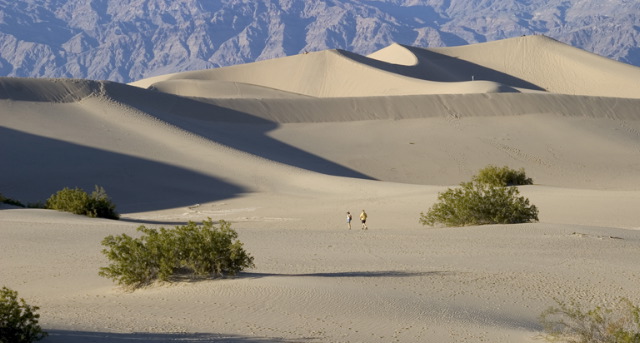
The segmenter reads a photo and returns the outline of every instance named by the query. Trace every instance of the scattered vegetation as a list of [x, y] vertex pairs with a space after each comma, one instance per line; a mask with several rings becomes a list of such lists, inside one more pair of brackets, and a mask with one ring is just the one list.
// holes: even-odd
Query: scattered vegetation
[[516, 172], [507, 168], [498, 168], [490, 166], [481, 170], [479, 174], [473, 177], [473, 181], [461, 183], [459, 188], [450, 189], [438, 195], [438, 202], [431, 207], [426, 213], [421, 212], [419, 221], [424, 225], [433, 226], [437, 224], [448, 226], [483, 225], [488, 224], [511, 224], [538, 221], [538, 210], [536, 206], [529, 203], [528, 199], [521, 197], [517, 187], [505, 186], [516, 181], [532, 183], [531, 179], [526, 177], [523, 170]]
[[593, 343], [640, 343], [640, 308], [626, 298], [621, 298], [612, 308], [605, 308], [598, 306], [590, 310], [584, 310], [574, 299], [568, 303], [556, 300], [557, 306], [550, 307], [541, 314], [540, 319], [546, 334], [543, 338], [550, 342]]
[[533, 184], [533, 180], [527, 177], [523, 168], [517, 171], [508, 167], [509, 166], [498, 167], [493, 165], [489, 165], [479, 171], [478, 174], [473, 177], [472, 181], [480, 183], [483, 183], [498, 187], [525, 185], [529, 185]]
[[35, 313], [40, 307], [28, 305], [23, 298], [18, 299], [18, 293], [4, 286], [0, 291], [0, 343], [28, 343], [40, 340], [47, 336], [47, 333], [43, 331], [38, 324], [39, 314]]
[[96, 185], [94, 190], [91, 194], [87, 194], [84, 190], [77, 188], [71, 189], [66, 187], [51, 196], [46, 202], [45, 207], [48, 209], [53, 209], [91, 217], [105, 218], [110, 219], [119, 219], [119, 215], [116, 211], [114, 205], [103, 188]]
[[190, 279], [234, 275], [246, 268], [254, 267], [253, 259], [243, 248], [243, 244], [237, 240], [237, 233], [232, 229], [230, 222], [222, 221], [216, 227], [210, 218], [199, 225], [194, 222], [190, 222], [183, 226], [177, 226], [173, 229], [151, 229], [141, 225], [137, 230], [143, 234], [140, 238], [133, 238], [125, 234], [105, 237], [101, 244], [107, 248], [102, 251], [112, 263], [108, 267], [101, 267], [99, 275], [112, 279], [121, 285], [134, 289], [150, 284], [155, 281], [170, 281], [183, 277]]
[[0, 193], [0, 203], [3, 203], [19, 207], [27, 207], [19, 201], [9, 198], [6, 197]]
[[448, 190], [438, 195], [438, 202], [425, 213], [421, 213], [420, 222], [424, 225], [431, 225], [442, 224], [449, 226], [484, 225], [489, 224], [509, 224], [530, 222], [538, 220], [538, 211], [535, 205], [530, 205], [528, 199], [520, 196], [517, 187], [497, 187], [475, 182], [461, 183], [461, 187]]

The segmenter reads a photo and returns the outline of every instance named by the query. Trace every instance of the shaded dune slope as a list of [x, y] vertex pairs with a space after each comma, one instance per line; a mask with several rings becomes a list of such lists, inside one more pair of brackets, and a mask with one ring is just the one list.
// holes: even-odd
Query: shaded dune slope
[[101, 93], [103, 85], [102, 82], [77, 79], [36, 79], [26, 78], [0, 77], [0, 100], [6, 99], [7, 100], [58, 103], [75, 102], [92, 95]]
[[[545, 92], [575, 95], [640, 98], [637, 90], [640, 85], [640, 68], [607, 59], [567, 45], [544, 36], [526, 36], [494, 42], [448, 48], [417, 48], [395, 44], [367, 56], [363, 56], [340, 50], [330, 50], [223, 68], [166, 75], [137, 81], [131, 85], [171, 91], [172, 87], [164, 84], [178, 80], [199, 80], [201, 87], [205, 83], [236, 82], [266, 89], [264, 93], [274, 90], [316, 97], [349, 97], [436, 94], [461, 94], [515, 92]], [[207, 93], [201, 89], [192, 93], [181, 89], [180, 96], [217, 97], [215, 92]]]
[[[65, 187], [80, 187], [90, 191], [96, 184], [105, 187], [123, 212], [141, 211], [186, 206], [233, 197], [244, 193], [292, 189], [305, 189], [309, 177], [324, 177], [304, 170], [333, 175], [367, 179], [366, 175], [268, 137], [265, 133], [274, 128], [276, 124], [251, 115], [181, 97], [110, 82], [84, 81], [86, 87], [97, 90], [85, 98], [76, 97], [74, 101], [43, 101], [44, 98], [71, 99], [65, 96], [73, 93], [66, 82], [58, 80], [36, 80], [39, 87], [48, 89], [47, 96], [22, 93], [19, 98], [0, 100], [1, 125], [0, 130], [0, 145], [3, 149], [0, 167], [2, 193], [27, 202], [42, 201], [54, 192]], [[25, 85], [24, 79], [6, 80], [5, 85], [18, 89]], [[231, 131], [219, 124], [232, 121], [244, 127]]]
[[489, 80], [514, 87], [564, 94], [596, 96], [639, 98], [640, 76], [640, 68], [605, 58], [565, 44], [544, 36], [525, 36], [510, 39], [464, 46], [441, 48], [420, 48], [395, 44], [368, 55], [368, 57], [397, 66], [397, 70], [404, 74], [439, 82], [455, 82], [471, 80]]
[[[527, 168], [541, 185], [620, 189], [640, 183], [640, 99], [633, 96], [612, 97], [598, 84], [581, 82], [589, 96], [560, 94], [568, 89], [548, 69], [560, 55], [576, 59], [576, 64], [609, 72], [601, 83], [614, 82], [627, 90], [638, 70], [584, 53], [543, 37], [523, 37], [505, 41], [458, 48], [423, 49], [394, 45], [366, 57], [340, 51], [327, 51], [219, 69], [175, 74], [143, 80], [132, 85], [86, 80], [0, 78], [0, 143], [3, 147], [0, 191], [23, 201], [41, 201], [60, 188], [78, 186], [91, 190], [96, 183], [105, 187], [125, 211], [143, 211], [224, 199], [252, 192], [286, 192], [293, 194], [321, 191], [359, 189], [354, 179], [372, 179], [412, 184], [451, 185], [465, 180], [488, 163]], [[482, 56], [494, 51], [520, 56], [544, 48], [548, 59], [525, 70], [505, 57], [502, 62]], [[462, 81], [470, 71], [482, 77], [484, 71], [493, 78], [488, 81]]]
[[[190, 80], [207, 81], [217, 83], [222, 81], [242, 83], [302, 95], [325, 98], [334, 97], [350, 97], [383, 96], [417, 94], [461, 94], [472, 93], [517, 92], [518, 90], [510, 86], [491, 81], [461, 82], [436, 82], [405, 75], [395, 66], [342, 50], [328, 50], [324, 51], [241, 65], [202, 71], [188, 72], [147, 79], [132, 83], [132, 85], [143, 87], [151, 87], [161, 90], [171, 89], [165, 83], [183, 79]], [[213, 93], [206, 95], [199, 91], [192, 94], [181, 93], [181, 95], [193, 96], [218, 97]]]
[[[443, 59], [445, 64], [455, 70], [476, 74], [476, 79], [493, 79], [494, 75], [491, 71], [496, 70], [509, 77], [525, 80], [549, 92], [556, 93], [595, 96], [640, 98], [640, 68], [609, 59], [565, 44], [544, 36], [526, 36], [516, 38], [458, 47], [425, 49], [412, 48], [413, 51], [421, 50], [428, 55], [437, 54]], [[474, 66], [481, 66], [480, 70]]]
[[[612, 97], [606, 88], [582, 79], [586, 95], [559, 94], [570, 89], [547, 70], [530, 70], [482, 57], [491, 45], [435, 51], [395, 45], [368, 57], [330, 51], [216, 70], [170, 75], [142, 81], [135, 86], [103, 81], [0, 78], [0, 193], [23, 202], [42, 201], [61, 188], [103, 186], [124, 215], [121, 221], [88, 218], [54, 211], [0, 207], [2, 279], [42, 307], [42, 323], [53, 341], [129, 342], [133, 340], [264, 342], [268, 341], [535, 342], [541, 337], [537, 316], [558, 297], [573, 297], [586, 304], [601, 305], [613, 293], [637, 301], [638, 250], [638, 208], [640, 204], [640, 99], [631, 95]], [[238, 277], [183, 283], [124, 292], [96, 273], [105, 261], [98, 244], [106, 235], [135, 234], [136, 225], [173, 225], [207, 218], [232, 222], [258, 267]], [[468, 179], [488, 163], [525, 169], [536, 185], [519, 188], [540, 210], [540, 223], [425, 229], [418, 222], [418, 214], [437, 201], [437, 193]], [[569, 49], [577, 64], [586, 63], [591, 70], [605, 69], [602, 82], [629, 88], [634, 84], [608, 63]], [[343, 213], [364, 208], [369, 214], [369, 231], [347, 230]], [[500, 43], [506, 46], [549, 43], [548, 55], [564, 48], [539, 36]], [[491, 80], [467, 81], [469, 72], [482, 77], [486, 71]], [[520, 52], [503, 49], [502, 53], [527, 54], [526, 48]]]

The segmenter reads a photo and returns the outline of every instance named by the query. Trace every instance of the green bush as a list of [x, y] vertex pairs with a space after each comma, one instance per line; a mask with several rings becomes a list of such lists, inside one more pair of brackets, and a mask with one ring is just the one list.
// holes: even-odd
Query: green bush
[[89, 195], [83, 190], [79, 188], [72, 189], [64, 187], [65, 188], [52, 195], [46, 202], [46, 207], [49, 209], [53, 209], [72, 213], [82, 215], [86, 214], [87, 205], [89, 201]]
[[500, 168], [493, 165], [489, 165], [478, 172], [472, 179], [475, 182], [488, 184], [496, 187], [501, 186], [506, 187], [506, 186], [529, 185], [533, 184], [532, 179], [527, 177], [523, 168], [517, 171], [506, 166]]
[[106, 192], [103, 188], [96, 185], [94, 190], [89, 197], [89, 202], [87, 208], [87, 215], [91, 217], [105, 218], [110, 219], [118, 219], [120, 218], [119, 214], [115, 211], [116, 206], [112, 202]]
[[39, 314], [34, 313], [39, 309], [37, 306], [29, 306], [21, 297], [18, 302], [18, 293], [4, 286], [0, 291], [0, 343], [28, 343], [40, 340], [47, 336], [46, 332], [42, 331], [38, 324]]
[[217, 228], [210, 218], [199, 225], [193, 222], [170, 229], [161, 228], [157, 230], [139, 226], [138, 231], [144, 234], [138, 238], [133, 238], [125, 234], [105, 237], [101, 244], [107, 248], [102, 251], [112, 263], [108, 267], [101, 267], [99, 275], [109, 278], [126, 287], [135, 288], [150, 284], [155, 281], [169, 281], [181, 277], [193, 278], [216, 277], [227, 275], [234, 275], [246, 268], [254, 267], [253, 259], [243, 248], [243, 244], [237, 240], [237, 233], [232, 229], [229, 222], [221, 221]]
[[574, 300], [567, 303], [555, 299], [558, 305], [550, 307], [541, 314], [540, 319], [546, 334], [542, 337], [547, 341], [554, 342], [562, 341], [576, 343], [640, 343], [640, 308], [626, 298], [622, 298], [611, 308], [605, 308], [598, 306], [590, 310], [585, 310]]
[[424, 225], [444, 224], [446, 226], [484, 225], [485, 224], [508, 224], [529, 222], [538, 220], [538, 211], [535, 205], [530, 205], [528, 199], [519, 196], [519, 190], [515, 187], [496, 187], [485, 183], [473, 182], [462, 183], [460, 188], [450, 189], [438, 195], [438, 202], [431, 207], [426, 213], [421, 213], [420, 222]]
[[45, 207], [49, 209], [53, 209], [91, 217], [95, 217], [111, 219], [119, 219], [119, 215], [115, 209], [115, 205], [113, 204], [103, 188], [96, 185], [94, 190], [91, 195], [87, 194], [84, 190], [77, 188], [71, 189], [66, 187], [51, 196], [45, 203]]

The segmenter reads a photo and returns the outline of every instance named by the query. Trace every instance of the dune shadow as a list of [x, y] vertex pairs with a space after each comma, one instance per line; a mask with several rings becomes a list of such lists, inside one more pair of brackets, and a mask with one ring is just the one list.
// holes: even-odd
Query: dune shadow
[[[153, 225], [169, 225], [173, 226], [180, 225], [186, 225], [190, 222], [194, 222], [199, 225], [202, 225], [202, 220], [156, 220], [146, 219], [132, 218], [125, 215], [118, 219], [122, 222], [135, 223]], [[213, 219], [213, 223], [217, 225], [221, 222]], [[194, 208], [191, 206], [187, 206], [189, 209]], [[210, 219], [213, 216], [209, 216]]]
[[72, 188], [79, 187], [90, 193], [96, 185], [102, 186], [110, 197], [120, 213], [149, 211], [164, 208], [174, 208], [229, 198], [247, 191], [242, 187], [229, 183], [215, 177], [184, 168], [159, 162], [57, 140], [6, 128], [0, 127], [0, 144], [2, 151], [0, 158], [0, 188], [5, 195], [25, 203], [32, 202], [43, 202], [53, 194], [66, 187]]
[[241, 273], [240, 277], [249, 278], [276, 277], [312, 277], [335, 278], [377, 278], [388, 277], [392, 278], [405, 277], [409, 277], [432, 276], [449, 274], [449, 272], [436, 271], [426, 272], [417, 272], [395, 271], [361, 271], [339, 272], [311, 273], [292, 274], [276, 273], [255, 273], [245, 272]]
[[170, 226], [186, 225], [190, 222], [186, 221], [182, 221], [158, 220], [143, 219], [131, 218], [124, 216], [119, 219], [122, 222], [126, 222], [135, 224], [146, 225], [172, 225]]
[[[373, 179], [372, 177], [275, 139], [266, 134], [278, 128], [279, 123], [260, 116], [217, 105], [204, 99], [184, 97], [172, 94], [115, 83], [107, 83], [106, 88], [109, 95], [115, 99], [127, 99], [122, 102], [143, 112], [148, 113], [170, 124], [207, 139], [241, 151], [280, 163], [324, 174], [338, 176], [368, 179]], [[269, 108], [263, 108], [264, 112], [268, 112]]]
[[290, 339], [265, 337], [252, 337], [235, 335], [208, 333], [144, 333], [140, 332], [128, 333], [97, 332], [50, 329], [51, 330], [44, 329], [48, 332], [48, 336], [42, 341], [49, 343], [117, 343], [140, 342], [165, 343], [166, 342], [204, 342], [227, 343], [283, 343], [313, 341], [315, 337]]
[[527, 315], [515, 314], [502, 311], [497, 311], [489, 309], [476, 308], [463, 305], [451, 304], [450, 310], [454, 312], [459, 313], [460, 319], [470, 322], [477, 322], [482, 325], [486, 325], [489, 324], [493, 326], [498, 327], [529, 331], [533, 337], [544, 329], [541, 323]]
[[397, 271], [360, 271], [338, 272], [304, 273], [294, 274], [296, 273], [269, 273], [249, 272], [243, 271], [236, 275], [214, 276], [194, 276], [190, 270], [178, 271], [168, 280], [173, 283], [196, 283], [226, 279], [258, 279], [268, 277], [281, 277], [326, 278], [400, 278], [417, 277], [440, 276], [449, 275], [453, 272], [441, 271], [417, 272]]
[[75, 102], [93, 94], [98, 93], [101, 87], [101, 82], [91, 80], [69, 79], [58, 80], [54, 79], [24, 78], [20, 77], [0, 77], [0, 100], [7, 99], [17, 101], [42, 102], [67, 103]]
[[409, 66], [394, 64], [347, 52], [341, 51], [345, 56], [360, 63], [367, 64], [379, 69], [409, 77], [438, 82], [448, 82], [481, 81], [491, 81], [514, 87], [543, 91], [545, 90], [543, 87], [509, 74], [462, 59], [453, 57], [430, 50], [402, 45], [418, 58], [418, 64]]

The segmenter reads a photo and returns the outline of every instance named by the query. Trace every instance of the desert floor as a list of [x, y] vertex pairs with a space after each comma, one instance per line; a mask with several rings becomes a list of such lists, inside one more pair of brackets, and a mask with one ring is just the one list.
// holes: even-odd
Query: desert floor
[[[576, 301], [587, 307], [612, 304], [621, 296], [640, 304], [640, 70], [602, 58], [538, 35], [456, 48], [426, 49], [394, 45], [366, 57], [342, 51], [325, 51], [219, 69], [164, 75], [127, 85], [91, 80], [44, 80], [0, 78], [0, 192], [23, 203], [42, 201], [61, 188], [104, 186], [123, 217], [118, 221], [90, 218], [49, 210], [16, 208], [4, 204], [0, 209], [0, 284], [15, 290], [30, 304], [40, 306], [40, 324], [50, 335], [43, 342], [493, 342], [539, 342], [542, 328], [537, 317], [556, 301]], [[106, 235], [135, 234], [137, 226], [170, 227], [208, 218], [230, 221], [257, 265], [235, 277], [153, 285], [131, 292], [98, 275], [99, 268], [108, 265], [100, 243]], [[417, 219], [437, 201], [438, 194], [467, 180], [488, 164], [525, 169], [535, 184], [518, 188], [540, 210], [539, 223], [461, 227], [423, 227]], [[361, 230], [356, 216], [364, 209], [369, 215], [368, 230]], [[351, 231], [344, 220], [348, 210], [355, 216]]]

